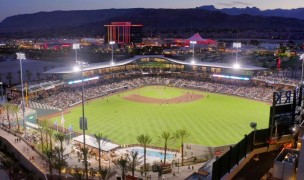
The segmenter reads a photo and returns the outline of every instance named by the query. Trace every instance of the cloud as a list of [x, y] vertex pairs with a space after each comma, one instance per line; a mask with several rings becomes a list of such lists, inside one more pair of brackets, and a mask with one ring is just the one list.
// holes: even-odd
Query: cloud
[[227, 7], [231, 7], [244, 6], [249, 6], [252, 4], [240, 1], [233, 1], [229, 3], [218, 3], [218, 5]]

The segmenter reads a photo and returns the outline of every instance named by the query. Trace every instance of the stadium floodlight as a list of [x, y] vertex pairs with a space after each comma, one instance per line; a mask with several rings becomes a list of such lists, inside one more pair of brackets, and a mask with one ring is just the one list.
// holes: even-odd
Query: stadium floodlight
[[82, 69], [78, 66], [74, 66], [73, 68], [74, 72], [78, 72]]
[[240, 68], [240, 64], [236, 63], [234, 64], [233, 65], [234, 70], [235, 69], [239, 69]]
[[115, 64], [113, 58], [113, 46], [115, 43], [115, 41], [110, 41], [109, 43], [111, 46], [111, 65], [114, 65]]
[[26, 124], [25, 111], [25, 106], [24, 93], [23, 78], [22, 62], [23, 59], [26, 59], [25, 54], [20, 52], [19, 52], [17, 54], [16, 52], [17, 58], [18, 60], [19, 58], [20, 70], [20, 76], [21, 86], [22, 102], [21, 100], [22, 104], [22, 111], [23, 125], [25, 137], [27, 136]]
[[301, 85], [303, 85], [303, 78], [304, 64], [304, 53], [300, 56], [300, 60], [302, 60], [302, 67], [301, 80]]
[[1, 100], [3, 100], [3, 86], [2, 88], [3, 83], [1, 81], [0, 83], [1, 95]]
[[[82, 118], [82, 123], [84, 126], [85, 122], [86, 118], [85, 119], [84, 102], [84, 80], [83, 73], [84, 67], [88, 64], [82, 61], [83, 60], [79, 61], [76, 60], [76, 66], [74, 67], [74, 71], [77, 72], [81, 72], [82, 94], [82, 115], [81, 120]], [[86, 128], [82, 128], [83, 132], [83, 154], [84, 158], [85, 172], [86, 180], [88, 180], [88, 167], [87, 156], [86, 145], [85, 132]]]
[[235, 64], [233, 66], [234, 69], [239, 69], [240, 67], [240, 65], [238, 63], [238, 48], [241, 48], [241, 43], [239, 42], [234, 42], [233, 45], [234, 48], [236, 48], [236, 55]]
[[77, 58], [78, 60], [77, 53], [77, 49], [80, 49], [80, 44], [78, 43], [76, 43], [72, 45], [72, 50], [73, 48], [75, 50], [76, 62], [77, 65], [77, 60], [78, 62]]
[[193, 57], [191, 63], [191, 64], [195, 64], [194, 53], [195, 55], [195, 51], [194, 48], [196, 43], [197, 45], [197, 41], [190, 41], [190, 44], [194, 45], [193, 46]]

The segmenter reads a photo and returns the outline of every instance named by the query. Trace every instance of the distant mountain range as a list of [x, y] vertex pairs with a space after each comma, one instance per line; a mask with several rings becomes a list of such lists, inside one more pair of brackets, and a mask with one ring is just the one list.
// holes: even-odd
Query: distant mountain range
[[[285, 9], [281, 9], [263, 10], [259, 10], [261, 9], [254, 7], [238, 8], [232, 7], [234, 8], [229, 8], [217, 9], [212, 5], [208, 5], [210, 6], [202, 6], [197, 8], [200, 9], [211, 11], [217, 11], [222, 12], [226, 14], [233, 15], [239, 15], [244, 14], [256, 16], [269, 16], [278, 17], [293, 18], [300, 19], [304, 20], [304, 8], [291, 9], [289, 10]], [[304, 6], [304, 1], [303, 4]]]
[[[144, 24], [144, 33], [149, 34], [185, 34], [185, 32], [195, 33], [196, 32], [217, 33], [216, 35], [233, 32], [235, 33], [238, 28], [240, 32], [245, 31], [252, 31], [249, 34], [255, 37], [253, 32], [269, 32], [273, 30], [277, 32], [284, 31], [292, 31], [303, 32], [304, 26], [304, 20], [292, 18], [259, 16], [246, 14], [235, 11], [234, 7], [230, 10], [226, 9], [218, 10], [211, 6], [204, 6], [199, 8], [187, 9], [146, 9], [142, 8], [124, 9], [85, 10], [69, 11], [64, 11], [42, 12], [37, 13], [12, 16], [7, 18], [0, 23], [0, 33], [5, 34], [20, 34], [24, 36], [30, 35], [35, 37], [48, 35], [53, 36], [66, 36], [81, 35], [85, 36], [92, 35], [104, 35], [105, 31], [104, 25], [117, 21], [129, 21], [133, 24]], [[254, 10], [249, 10], [253, 15]], [[257, 12], [264, 12], [257, 10]], [[221, 12], [225, 10], [227, 12]], [[300, 17], [304, 18], [304, 15]]]

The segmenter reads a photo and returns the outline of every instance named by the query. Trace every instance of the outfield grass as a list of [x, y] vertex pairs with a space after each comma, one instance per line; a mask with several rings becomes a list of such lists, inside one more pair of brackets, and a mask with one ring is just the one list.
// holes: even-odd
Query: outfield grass
[[[266, 103], [238, 97], [177, 88], [157, 86], [149, 86], [103, 98], [91, 101], [85, 104], [85, 115], [88, 119], [88, 129], [87, 133], [92, 134], [100, 132], [106, 135], [114, 142], [120, 144], [126, 144], [137, 143], [136, 137], [142, 133], [150, 135], [153, 139], [153, 145], [163, 146], [157, 142], [157, 137], [164, 131], [176, 132], [176, 130], [184, 128], [191, 134], [191, 139], [188, 143], [192, 143], [210, 146], [217, 146], [237, 143], [241, 139], [252, 130], [249, 125], [252, 121], [257, 122], [257, 128], [262, 129], [268, 127], [269, 113], [269, 107]], [[204, 98], [193, 102], [173, 104], [153, 104], [133, 102], [122, 98], [129, 94], [140, 93], [140, 95], [158, 98], [171, 98], [179, 96], [188, 91], [192, 93], [203, 94]], [[64, 115], [65, 121], [66, 128], [71, 124], [76, 131], [79, 131], [79, 118], [81, 115], [81, 106], [77, 106], [70, 109], [70, 112]], [[51, 118], [54, 122], [56, 118], [60, 122], [60, 117]], [[171, 145], [171, 147], [176, 147], [176, 145]]]

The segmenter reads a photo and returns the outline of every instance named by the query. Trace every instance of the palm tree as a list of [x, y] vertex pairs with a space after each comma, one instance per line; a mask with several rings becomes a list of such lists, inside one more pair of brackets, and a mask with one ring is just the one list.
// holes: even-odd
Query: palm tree
[[109, 174], [110, 174], [111, 169], [108, 167], [104, 166], [100, 168], [102, 169], [99, 170], [99, 172], [101, 176], [102, 180], [106, 180], [107, 179]]
[[45, 149], [44, 151], [43, 149], [43, 152], [46, 156], [48, 158], [49, 170], [51, 176], [52, 178], [52, 162], [53, 154], [53, 150], [49, 149]]
[[18, 75], [18, 79], [20, 84], [21, 84], [21, 71], [19, 70], [17, 71]]
[[173, 140], [173, 137], [170, 133], [170, 132], [163, 131], [161, 135], [157, 138], [159, 138], [159, 141], [163, 141], [164, 145], [164, 164], [166, 164], [166, 157], [168, 145], [170, 142], [171, 141]]
[[67, 161], [66, 163], [65, 158], [64, 160], [62, 156], [62, 152], [61, 148], [57, 147], [55, 147], [54, 150], [55, 155], [54, 164], [54, 168], [58, 169], [59, 175], [60, 176], [59, 179], [61, 179], [61, 170], [65, 167], [67, 166]]
[[8, 72], [6, 78], [7, 80], [8, 78], [9, 83], [9, 85], [11, 88], [12, 80], [13, 77], [11, 72]]
[[37, 80], [40, 80], [41, 73], [40, 72], [36, 72]]
[[140, 134], [142, 135], [137, 136], [137, 141], [143, 146], [144, 150], [144, 167], [143, 169], [146, 176], [146, 148], [148, 144], [152, 141], [152, 138], [148, 135]]
[[115, 161], [114, 160], [114, 164], [120, 168], [121, 170], [122, 175], [121, 173], [121, 175], [123, 180], [125, 180], [125, 176], [127, 169], [128, 160], [125, 158], [121, 157], [121, 158]]
[[20, 126], [19, 122], [18, 113], [20, 109], [18, 105], [12, 105], [11, 110], [15, 115], [16, 117], [18, 130], [18, 134], [20, 131]]
[[47, 133], [49, 137], [50, 148], [52, 151], [53, 146], [52, 145], [52, 139], [54, 131], [53, 129], [48, 127], [46, 133], [47, 131]]
[[60, 143], [60, 151], [61, 155], [60, 153], [60, 159], [63, 160], [63, 150], [64, 152], [63, 146], [63, 142], [65, 139], [65, 134], [59, 132], [54, 135], [55, 140], [59, 141]]
[[[99, 160], [98, 158], [99, 162], [99, 172], [101, 169], [101, 146], [106, 144], [107, 143], [107, 139], [106, 141], [107, 137], [105, 135], [104, 137], [102, 133], [96, 133], [98, 134], [94, 134], [94, 136], [98, 144], [98, 152]], [[101, 141], [101, 140], [103, 140], [102, 144]]]
[[180, 129], [176, 131], [174, 135], [175, 139], [179, 141], [181, 149], [182, 167], [184, 164], [184, 142], [189, 139], [190, 134], [184, 129]]
[[58, 168], [59, 175], [61, 180], [61, 170], [65, 167], [67, 166], [67, 162], [65, 160], [63, 156], [63, 150], [64, 152], [63, 146], [63, 142], [65, 139], [65, 134], [59, 132], [54, 135], [55, 140], [59, 141], [60, 143], [60, 148], [56, 147], [55, 148], [54, 150], [57, 156], [55, 160], [54, 166], [57, 170]]
[[[83, 157], [86, 157], [84, 156], [89, 157], [87, 156], [89, 152], [89, 148], [87, 146], [86, 148], [82, 147], [80, 149], [83, 154]], [[88, 160], [88, 159], [87, 158], [87, 160]], [[84, 161], [84, 163], [85, 163], [85, 162]]]
[[82, 180], [83, 174], [80, 169], [80, 167], [79, 169], [76, 165], [75, 168], [73, 172], [71, 174], [74, 178], [74, 179], [78, 180]]
[[26, 76], [29, 82], [30, 80], [31, 82], [31, 78], [32, 74], [30, 70], [26, 70]]
[[47, 121], [41, 121], [39, 120], [37, 124], [38, 124], [38, 131], [40, 132], [41, 146], [42, 152], [44, 149], [44, 138], [43, 133], [46, 133], [46, 130], [45, 132], [47, 125]]
[[128, 156], [129, 168], [130, 168], [132, 172], [132, 176], [134, 177], [134, 175], [136, 167], [137, 166], [139, 165], [142, 158], [142, 156], [139, 156], [139, 155], [137, 151], [131, 151]]
[[12, 104], [11, 104], [7, 102], [8, 103], [4, 103], [2, 106], [6, 109], [8, 124], [10, 130], [11, 129], [10, 122], [10, 116], [9, 116], [12, 106]]

